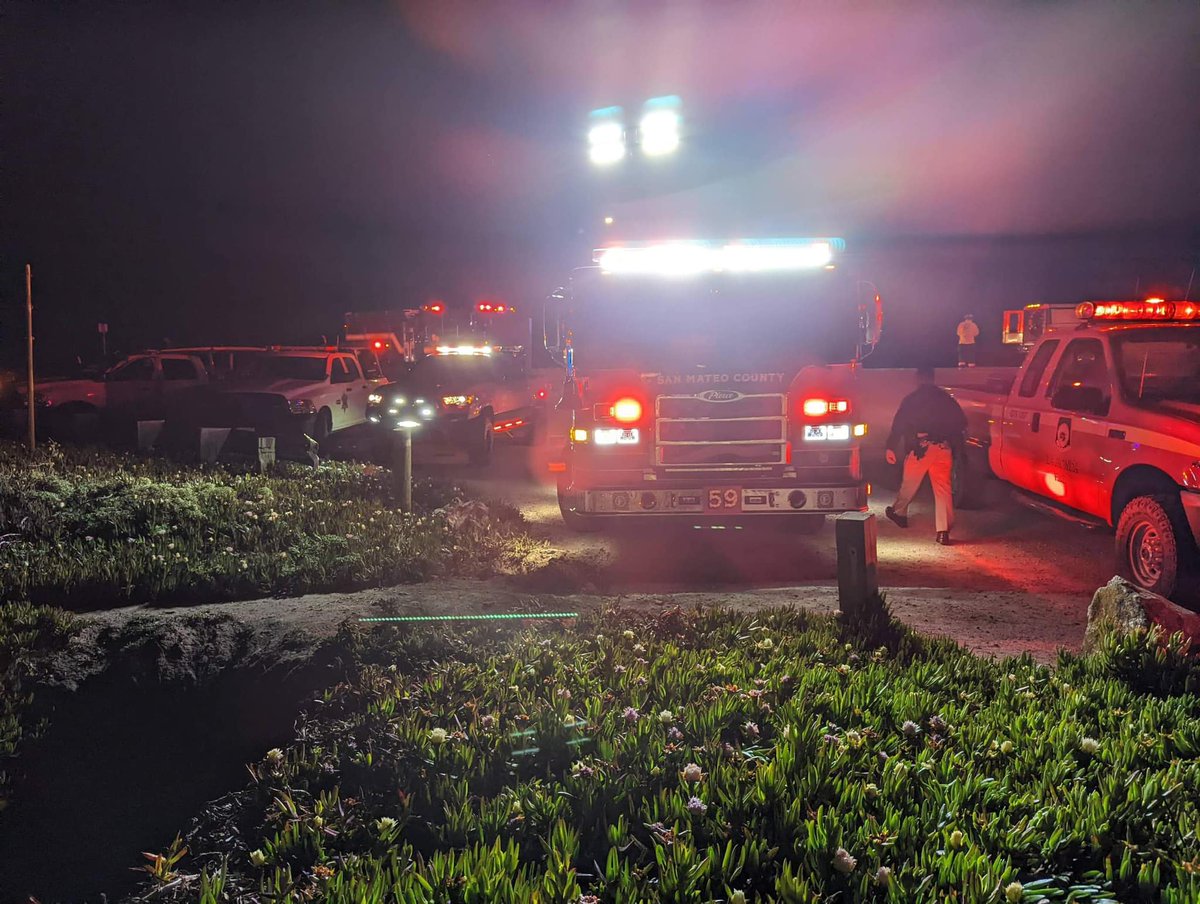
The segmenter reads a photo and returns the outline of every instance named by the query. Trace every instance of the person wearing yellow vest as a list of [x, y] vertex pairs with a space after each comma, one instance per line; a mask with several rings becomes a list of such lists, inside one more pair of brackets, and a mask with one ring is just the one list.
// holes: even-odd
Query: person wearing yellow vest
[[976, 366], [975, 342], [980, 332], [978, 325], [974, 322], [974, 315], [967, 313], [957, 327], [958, 343], [958, 367], [972, 367]]

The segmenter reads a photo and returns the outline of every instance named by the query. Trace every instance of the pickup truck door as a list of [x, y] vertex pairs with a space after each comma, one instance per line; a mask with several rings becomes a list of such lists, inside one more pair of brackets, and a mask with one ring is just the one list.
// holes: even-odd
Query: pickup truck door
[[107, 405], [109, 410], [122, 416], [131, 416], [137, 418], [159, 417], [161, 384], [156, 359], [150, 356], [140, 356], [132, 358], [108, 372], [105, 378]]
[[198, 357], [186, 355], [164, 355], [160, 359], [163, 393], [166, 399], [185, 391], [207, 383], [206, 372]]
[[363, 378], [356, 360], [349, 356], [338, 356], [331, 359], [330, 366], [330, 379], [333, 391], [333, 430], [339, 430], [362, 423], [366, 420], [366, 412], [368, 385]]
[[1114, 391], [1113, 368], [1107, 357], [1105, 343], [1095, 336], [1070, 339], [1056, 366], [1045, 397], [1045, 411], [1038, 443], [1045, 473], [1041, 492], [1075, 509], [1108, 520], [1110, 515], [1110, 501], [1107, 487], [1121, 447], [1125, 446], [1124, 433], [1108, 421]]
[[1008, 401], [1003, 410], [998, 469], [994, 454], [992, 460], [998, 476], [1020, 487], [1039, 493], [1046, 493], [1045, 477], [1040, 466], [1040, 443], [1046, 405], [1045, 392], [1047, 368], [1059, 350], [1060, 340], [1051, 338], [1040, 343], [1032, 353], [1025, 367], [1014, 384]]

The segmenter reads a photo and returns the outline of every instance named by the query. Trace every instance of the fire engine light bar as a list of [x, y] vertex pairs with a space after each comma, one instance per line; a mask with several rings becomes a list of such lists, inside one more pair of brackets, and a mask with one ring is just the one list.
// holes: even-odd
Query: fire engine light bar
[[493, 350], [492, 346], [480, 346], [461, 345], [457, 346], [436, 346], [436, 353], [439, 355], [490, 356]]
[[594, 253], [594, 260], [604, 273], [641, 275], [686, 276], [709, 272], [770, 272], [819, 269], [831, 263], [835, 249], [840, 251], [844, 244], [841, 239], [771, 239], [767, 240], [748, 240], [726, 243], [687, 241], [615, 246], [599, 249]]
[[1081, 320], [1137, 321], [1200, 321], [1200, 303], [1192, 302], [1167, 302], [1160, 298], [1152, 298], [1144, 301], [1098, 302], [1086, 302], [1077, 306], [1076, 315]]

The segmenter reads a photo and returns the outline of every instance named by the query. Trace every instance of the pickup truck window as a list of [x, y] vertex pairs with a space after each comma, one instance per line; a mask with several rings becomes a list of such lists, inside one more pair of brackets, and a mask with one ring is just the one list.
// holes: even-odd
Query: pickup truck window
[[334, 358], [331, 362], [331, 383], [336, 384], [342, 384], [352, 382], [355, 377], [349, 364], [348, 359], [339, 358]]
[[1059, 344], [1059, 340], [1048, 340], [1038, 347], [1022, 379], [1019, 391], [1020, 397], [1031, 398], [1036, 394], [1037, 389], [1041, 384], [1044, 373]]
[[1200, 329], [1174, 327], [1158, 329], [1138, 329], [1114, 336], [1113, 341], [1115, 357], [1124, 397], [1132, 404], [1151, 405], [1163, 402], [1200, 404]]
[[1060, 361], [1050, 385], [1050, 395], [1053, 399], [1064, 388], [1098, 389], [1103, 399], [1103, 409], [1089, 413], [1105, 414], [1111, 401], [1112, 385], [1102, 342], [1095, 338], [1081, 338], [1070, 341]]
[[199, 377], [194, 363], [186, 359], [174, 358], [162, 358], [161, 363], [164, 380], [189, 381], [197, 381]]
[[108, 377], [109, 381], [127, 381], [154, 380], [155, 366], [152, 358], [141, 358], [119, 367], [109, 373]]

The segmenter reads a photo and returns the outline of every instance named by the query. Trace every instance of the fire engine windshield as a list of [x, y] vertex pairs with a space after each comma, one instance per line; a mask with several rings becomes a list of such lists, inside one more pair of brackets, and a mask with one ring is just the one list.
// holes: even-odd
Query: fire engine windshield
[[773, 364], [798, 366], [848, 360], [854, 352], [856, 317], [853, 295], [833, 273], [822, 271], [797, 277], [759, 274], [719, 275], [703, 279], [670, 280], [610, 275], [588, 275], [567, 304], [565, 322], [570, 330], [577, 364], [587, 369], [638, 368], [643, 370], [700, 366], [747, 365], [765, 366]]
[[1152, 405], [1162, 403], [1200, 404], [1200, 326], [1188, 326], [1133, 330], [1114, 337], [1117, 364], [1125, 398], [1134, 403]]

